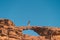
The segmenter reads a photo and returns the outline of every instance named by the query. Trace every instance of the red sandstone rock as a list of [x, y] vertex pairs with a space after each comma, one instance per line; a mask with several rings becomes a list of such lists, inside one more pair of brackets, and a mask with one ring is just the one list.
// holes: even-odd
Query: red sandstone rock
[[[0, 40], [60, 40], [60, 28], [52, 27], [48, 27], [44, 26], [40, 27], [42, 26], [22, 26], [18, 27], [13, 24], [13, 22], [7, 19], [0, 19]], [[33, 30], [41, 36], [31, 36], [27, 34], [23, 34], [22, 31], [25, 30]]]

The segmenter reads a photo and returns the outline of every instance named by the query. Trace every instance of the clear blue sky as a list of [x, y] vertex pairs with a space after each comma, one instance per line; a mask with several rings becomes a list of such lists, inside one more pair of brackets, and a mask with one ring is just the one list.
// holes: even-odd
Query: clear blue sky
[[[31, 26], [55, 26], [59, 27], [60, 25], [60, 0], [0, 0], [0, 18], [7, 18], [13, 21], [16, 25], [17, 26], [27, 26], [27, 23], [29, 19], [31, 22]], [[30, 33], [32, 33], [31, 31]], [[26, 33], [27, 33], [27, 32], [26, 31]], [[36, 35], [36, 34], [35, 33], [35, 35]]]

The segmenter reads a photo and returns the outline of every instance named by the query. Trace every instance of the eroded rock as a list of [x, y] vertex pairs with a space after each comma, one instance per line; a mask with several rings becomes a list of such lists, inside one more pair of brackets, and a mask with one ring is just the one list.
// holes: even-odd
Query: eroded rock
[[[39, 26], [18, 26], [20, 27], [15, 26], [15, 24], [11, 21], [7, 19], [0, 19], [0, 40], [60, 40], [60, 28], [51, 27], [41, 26], [43, 27]], [[26, 34], [24, 34], [21, 32], [25, 30], [32, 30], [39, 34], [39, 36], [33, 36]]]

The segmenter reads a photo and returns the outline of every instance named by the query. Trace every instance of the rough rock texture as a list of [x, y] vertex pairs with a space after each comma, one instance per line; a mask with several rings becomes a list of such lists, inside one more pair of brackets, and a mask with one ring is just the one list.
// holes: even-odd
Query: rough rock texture
[[[13, 22], [7, 19], [0, 19], [0, 40], [60, 40], [60, 28], [56, 28], [55, 26], [55, 28], [53, 27], [41, 26], [15, 26]], [[23, 34], [22, 31], [25, 30], [33, 30], [41, 36], [31, 36], [27, 34]]]

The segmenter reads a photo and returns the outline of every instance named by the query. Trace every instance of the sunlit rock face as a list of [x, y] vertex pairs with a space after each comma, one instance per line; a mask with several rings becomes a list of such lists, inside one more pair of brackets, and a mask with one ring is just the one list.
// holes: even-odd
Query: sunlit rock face
[[[0, 40], [60, 40], [60, 28], [52, 27], [50, 27], [44, 26], [45, 27], [41, 26], [43, 27], [39, 26], [15, 26], [13, 22], [7, 19], [0, 19]], [[36, 32], [39, 36], [33, 36], [26, 34], [24, 34], [21, 32], [25, 30], [32, 30]]]

